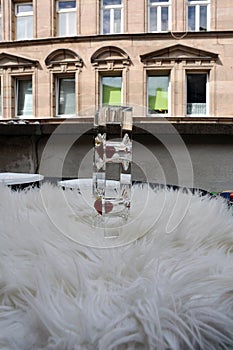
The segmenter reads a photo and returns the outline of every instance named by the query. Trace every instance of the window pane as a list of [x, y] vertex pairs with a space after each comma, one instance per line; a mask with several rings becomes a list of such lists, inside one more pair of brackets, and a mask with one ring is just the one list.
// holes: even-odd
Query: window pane
[[202, 31], [206, 31], [207, 29], [207, 6], [200, 6], [200, 26], [199, 30]]
[[76, 1], [59, 1], [58, 4], [58, 8], [59, 10], [66, 9], [75, 9], [76, 7]]
[[151, 8], [150, 9], [150, 31], [157, 31], [157, 8], [155, 7]]
[[187, 114], [206, 114], [206, 89], [207, 75], [205, 74], [188, 74], [187, 77]]
[[58, 82], [59, 86], [58, 87], [59, 91], [58, 92], [58, 115], [74, 115], [75, 113], [75, 79], [73, 78], [60, 78]]
[[17, 14], [29, 12], [32, 12], [33, 10], [33, 5], [31, 4], [18, 4], [16, 7]]
[[103, 4], [104, 6], [111, 5], [121, 5], [122, 4], [122, 0], [103, 0]]
[[121, 104], [121, 99], [122, 81], [122, 77], [103, 77], [102, 80], [102, 104], [117, 105]]
[[195, 7], [193, 6], [189, 6], [188, 9], [188, 29], [194, 31], [195, 31]]
[[110, 32], [110, 10], [104, 10], [103, 13], [103, 34], [109, 34]]
[[33, 114], [33, 110], [32, 91], [32, 81], [30, 80], [18, 80], [17, 83], [17, 115], [20, 116], [30, 116]]
[[25, 39], [29, 39], [33, 38], [33, 16], [24, 16], [20, 17], [17, 17], [17, 28], [16, 32], [17, 38], [18, 40]]
[[58, 32], [59, 36], [74, 35], [76, 35], [76, 13], [74, 12], [68, 12], [66, 13], [59, 13], [58, 16]]
[[168, 93], [169, 77], [167, 76], [149, 76], [148, 79], [148, 105], [149, 113], [168, 113]]
[[121, 10], [115, 10], [114, 13], [114, 33], [120, 33], [121, 31]]
[[168, 29], [168, 7], [162, 7], [161, 10], [161, 27], [162, 31], [167, 31]]

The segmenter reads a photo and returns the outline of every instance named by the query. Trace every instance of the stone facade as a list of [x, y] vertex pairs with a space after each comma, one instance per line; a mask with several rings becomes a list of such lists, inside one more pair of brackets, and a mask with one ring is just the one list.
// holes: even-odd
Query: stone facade
[[[123, 104], [132, 106], [134, 111], [135, 125], [158, 136], [158, 140], [142, 131], [138, 131], [134, 138], [138, 143], [143, 145], [154, 154], [164, 172], [164, 178], [143, 155], [133, 170], [133, 180], [144, 179], [143, 169], [147, 171], [147, 177], [149, 181], [187, 185], [186, 177], [178, 180], [174, 165], [174, 160], [168, 153], [165, 146], [158, 141], [160, 135], [167, 134], [163, 129], [164, 117], [174, 126], [183, 139], [191, 158], [194, 178], [193, 186], [209, 190], [217, 190], [232, 189], [233, 115], [233, 87], [233, 4], [232, 0], [207, 0], [209, 8], [209, 27], [207, 31], [187, 31], [187, 0], [170, 0], [171, 22], [167, 31], [149, 32], [148, 0], [123, 0], [123, 30], [121, 34], [101, 34], [101, 0], [77, 0], [75, 35], [62, 37], [58, 35], [56, 1], [48, 0], [33, 1], [33, 34], [31, 39], [17, 41], [15, 9], [18, 3], [24, 5], [25, 1], [1, 0], [2, 39], [0, 43], [0, 67], [2, 114], [0, 121], [0, 171], [37, 172], [41, 170], [45, 176], [58, 177], [58, 167], [63, 167], [62, 176], [67, 177], [78, 177], [80, 165], [85, 170], [80, 176], [91, 176], [90, 167], [84, 165], [83, 160], [92, 146], [91, 141], [94, 135], [87, 133], [77, 142], [71, 143], [75, 131], [77, 138], [92, 126], [92, 118], [101, 103], [100, 79], [104, 76], [121, 74], [123, 86]], [[58, 133], [42, 168], [40, 163], [44, 151], [56, 127], [65, 119], [57, 113], [56, 80], [63, 77], [75, 78], [75, 118], [69, 118], [68, 127]], [[169, 106], [167, 115], [148, 115], [147, 78], [149, 74], [169, 74]], [[207, 113], [203, 116], [187, 116], [187, 73], [207, 75]], [[15, 82], [19, 79], [32, 79], [32, 99], [33, 112], [31, 116], [26, 118], [30, 125], [20, 125], [20, 118], [16, 112], [16, 95]], [[67, 141], [72, 148], [65, 159], [61, 159], [63, 150], [67, 145]], [[179, 143], [171, 146], [179, 153]], [[168, 136], [167, 142], [171, 144]]]
[[[33, 98], [33, 118], [48, 118], [57, 116], [55, 105], [55, 77], [70, 76], [75, 77], [76, 99], [76, 115], [93, 115], [93, 111], [98, 108], [100, 101], [100, 89], [99, 80], [102, 75], [120, 72], [123, 78], [123, 103], [135, 106], [147, 107], [146, 80], [148, 72], [158, 73], [166, 71], [170, 74], [169, 101], [169, 112], [167, 117], [186, 117], [186, 72], [203, 72], [208, 74], [208, 92], [207, 100], [208, 108], [207, 117], [231, 117], [233, 108], [232, 89], [232, 71], [233, 51], [232, 47], [233, 33], [233, 5], [231, 0], [210, 0], [210, 30], [203, 32], [192, 32], [186, 31], [186, 0], [171, 1], [171, 16], [172, 22], [168, 32], [148, 33], [148, 12], [146, 0], [134, 1], [123, 1], [123, 18], [124, 26], [122, 34], [101, 35], [101, 16], [100, 1], [94, 0], [83, 0], [77, 1], [76, 18], [76, 36], [64, 37], [57, 37], [56, 5], [54, 1], [41, 0], [33, 3], [33, 38], [29, 40], [16, 40], [15, 5], [18, 1], [2, 1], [2, 42], [0, 42], [0, 73], [2, 89], [2, 118], [7, 119], [16, 117], [14, 79], [28, 76], [32, 78]], [[135, 113], [145, 116], [147, 112], [141, 110]], [[99, 51], [98, 60], [94, 59]]]

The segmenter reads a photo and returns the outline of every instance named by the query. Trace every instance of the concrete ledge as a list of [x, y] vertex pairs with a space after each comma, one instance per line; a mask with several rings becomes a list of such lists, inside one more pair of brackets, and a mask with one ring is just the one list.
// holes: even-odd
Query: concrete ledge
[[[135, 117], [133, 131], [134, 134], [146, 134], [150, 133], [155, 134], [172, 134], [176, 130], [179, 134], [184, 135], [194, 134], [195, 135], [233, 135], [233, 118], [167, 118], [143, 118]], [[86, 133], [89, 134], [93, 134], [93, 118], [77, 118], [63, 119], [53, 118], [36, 120], [36, 122], [31, 120], [25, 120], [25, 124], [20, 120], [0, 121], [0, 135], [20, 135], [24, 136], [35, 135], [50, 135], [56, 130], [56, 134], [74, 134], [81, 135]], [[114, 128], [112, 133], [114, 134]]]

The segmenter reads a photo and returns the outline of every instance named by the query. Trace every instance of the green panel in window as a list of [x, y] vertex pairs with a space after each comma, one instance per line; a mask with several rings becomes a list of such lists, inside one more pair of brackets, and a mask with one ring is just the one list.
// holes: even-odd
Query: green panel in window
[[158, 110], [162, 111], [164, 110], [168, 110], [168, 95], [167, 91], [162, 91], [161, 89], [157, 89], [156, 91], [156, 95], [149, 95], [149, 99], [148, 103], [149, 107], [149, 110]]
[[113, 105], [116, 104], [120, 104], [121, 102], [121, 89], [120, 87], [116, 87], [105, 85], [103, 85], [103, 99], [102, 103], [105, 104]]
[[155, 102], [156, 96], [149, 95], [149, 99], [148, 103], [149, 107], [149, 110], [154, 110], [155, 108]]
[[167, 110], [168, 108], [168, 93], [165, 91], [157, 90], [156, 93], [155, 104], [155, 108], [153, 109], [158, 110]]

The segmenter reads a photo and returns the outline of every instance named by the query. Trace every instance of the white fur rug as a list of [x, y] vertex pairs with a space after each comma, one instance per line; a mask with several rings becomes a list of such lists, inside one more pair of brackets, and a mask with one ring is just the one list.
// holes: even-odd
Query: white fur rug
[[[41, 189], [33, 189], [23, 192], [14, 192], [5, 187], [1, 187], [0, 220], [0, 350], [91, 350], [136, 349], [180, 350], [195, 349], [202, 350], [233, 349], [233, 216], [222, 198], [212, 199], [195, 194], [177, 192], [169, 190], [149, 191], [150, 197], [148, 204], [140, 219], [141, 225], [136, 221], [127, 228], [131, 243], [108, 248], [92, 247], [75, 242], [74, 236], [68, 237], [76, 226], [77, 239], [86, 234], [85, 223], [80, 224], [77, 214], [88, 217], [80, 196], [74, 191], [64, 190], [45, 183]], [[139, 186], [134, 188], [134, 202], [144, 199], [144, 190]], [[174, 217], [181, 218], [168, 228], [168, 219], [173, 211]], [[149, 232], [140, 233], [149, 222]], [[66, 201], [60, 201], [65, 192]], [[98, 241], [98, 237], [94, 237], [95, 245]], [[137, 241], [131, 238], [138, 236]]]

